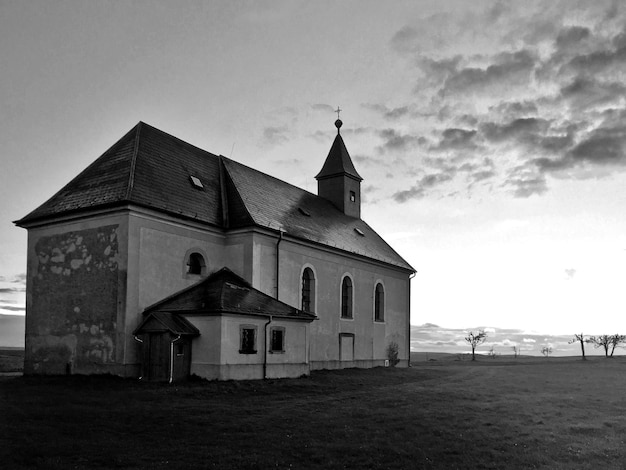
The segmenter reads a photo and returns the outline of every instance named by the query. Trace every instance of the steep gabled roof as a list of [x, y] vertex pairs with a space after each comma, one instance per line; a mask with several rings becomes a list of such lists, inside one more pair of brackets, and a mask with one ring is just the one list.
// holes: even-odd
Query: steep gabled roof
[[332, 145], [328, 155], [321, 170], [315, 178], [319, 180], [339, 175], [347, 175], [359, 181], [363, 179], [356, 170], [350, 157], [344, 142], [340, 134], [338, 133]]
[[[150, 126], [141, 122], [50, 199], [15, 224], [22, 225], [57, 215], [132, 203], [217, 226], [222, 226], [220, 170], [218, 157]], [[202, 188], [195, 186], [191, 179], [192, 175], [202, 182]]]
[[218, 314], [223, 313], [249, 315], [267, 315], [309, 321], [315, 320], [315, 316], [281, 302], [254, 288], [250, 284], [227, 268], [222, 268], [202, 281], [167, 298], [147, 308], [143, 314], [150, 314], [154, 312], [169, 312], [203, 314]]
[[[345, 215], [327, 200], [297, 187], [224, 157], [212, 154], [146, 124], [140, 122], [85, 170], [42, 205], [15, 223], [20, 226], [43, 222], [55, 216], [77, 214], [90, 210], [134, 204], [224, 229], [250, 227], [255, 226], [287, 232], [288, 236], [317, 243], [376, 260], [411, 271], [415, 270], [362, 220]], [[339, 171], [361, 180], [353, 166], [342, 139], [338, 133], [323, 169], [317, 178], [331, 176]], [[194, 177], [200, 185], [195, 184]]]

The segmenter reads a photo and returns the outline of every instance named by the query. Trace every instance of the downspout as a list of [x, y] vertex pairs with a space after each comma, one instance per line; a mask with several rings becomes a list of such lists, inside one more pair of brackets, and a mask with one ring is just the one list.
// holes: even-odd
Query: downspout
[[173, 383], [173, 378], [174, 358], [174, 343], [181, 339], [181, 335], [178, 335], [175, 339], [171, 341], [170, 348], [170, 370], [169, 383]]
[[264, 344], [264, 350], [263, 371], [263, 379], [267, 379], [267, 364], [268, 342], [268, 334], [267, 336], [268, 327], [272, 322], [272, 315], [269, 315], [269, 319], [266, 323], [264, 329], [264, 335], [265, 339]]
[[[140, 375], [138, 379], [139, 380], [143, 380], [144, 364], [143, 358], [141, 362]], [[142, 344], [145, 342], [142, 339], [135, 335], [133, 335], [133, 338], [138, 342]], [[143, 349], [142, 351], [142, 359], [143, 357]]]
[[283, 239], [283, 235], [285, 232], [281, 227], [279, 230], [279, 236], [278, 240], [276, 244], [276, 264], [275, 268], [276, 278], [276, 288], [275, 297], [277, 301], [279, 298], [279, 273], [280, 259], [279, 255], [280, 253], [279, 246]]
[[411, 367], [411, 358], [410, 354], [411, 350], [410, 348], [411, 342], [410, 308], [411, 302], [411, 280], [416, 276], [417, 272], [415, 271], [408, 277], [408, 287], [407, 292], [408, 290], [407, 299], [408, 304], [407, 327], [408, 334], [407, 337], [407, 367]]

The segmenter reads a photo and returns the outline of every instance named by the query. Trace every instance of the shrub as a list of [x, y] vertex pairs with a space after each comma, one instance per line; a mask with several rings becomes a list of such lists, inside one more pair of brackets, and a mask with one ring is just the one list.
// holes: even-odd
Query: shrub
[[391, 367], [395, 367], [399, 362], [398, 356], [399, 352], [399, 348], [398, 344], [394, 341], [391, 341], [387, 347], [387, 357], [389, 361], [389, 363]]

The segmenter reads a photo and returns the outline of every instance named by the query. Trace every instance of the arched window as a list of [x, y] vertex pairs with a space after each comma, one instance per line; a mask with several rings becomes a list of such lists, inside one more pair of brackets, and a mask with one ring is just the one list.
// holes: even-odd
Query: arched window
[[374, 302], [374, 320], [380, 322], [384, 322], [384, 313], [385, 301], [384, 296], [385, 296], [384, 292], [384, 288], [381, 283], [377, 283], [375, 287]]
[[314, 313], [315, 311], [315, 278], [312, 269], [308, 268], [304, 269], [302, 276], [302, 298], [301, 307], [303, 311]]
[[196, 252], [191, 252], [188, 258], [187, 265], [187, 273], [194, 275], [203, 275], [206, 270], [206, 264], [204, 258], [201, 254]]
[[352, 304], [353, 300], [353, 286], [352, 281], [349, 276], [344, 276], [342, 281], [341, 294], [341, 318], [346, 318], [348, 319], [353, 318], [353, 308]]

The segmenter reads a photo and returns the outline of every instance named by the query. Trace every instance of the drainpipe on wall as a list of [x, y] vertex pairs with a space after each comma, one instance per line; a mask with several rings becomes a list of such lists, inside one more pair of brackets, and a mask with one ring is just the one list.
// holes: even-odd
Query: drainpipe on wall
[[173, 383], [173, 378], [174, 358], [174, 343], [181, 339], [181, 335], [178, 335], [175, 339], [171, 341], [170, 348], [170, 370], [169, 383]]
[[[141, 365], [141, 371], [138, 380], [142, 380], [143, 379], [143, 375], [144, 369], [143, 359], [142, 358]], [[135, 335], [133, 335], [133, 338], [138, 342], [142, 344], [144, 343], [144, 341]], [[142, 353], [143, 355], [143, 350]]]
[[270, 315], [268, 320], [265, 325], [264, 330], [265, 341], [264, 342], [264, 350], [263, 371], [263, 379], [267, 379], [267, 363], [268, 341], [268, 337], [267, 332], [268, 327], [272, 322], [272, 315]]
[[276, 276], [276, 288], [275, 297], [277, 301], [279, 297], [279, 269], [280, 263], [279, 252], [280, 254], [279, 247], [280, 243], [282, 242], [284, 233], [286, 233], [281, 227], [279, 230], [279, 236], [278, 240], [276, 244], [276, 270], [275, 268]]
[[407, 297], [409, 314], [407, 320], [408, 329], [407, 342], [407, 367], [411, 367], [411, 358], [410, 354], [411, 336], [410, 314], [411, 294], [411, 286], [410, 281], [416, 276], [417, 272], [414, 272], [409, 276], [407, 286], [408, 284], [408, 292]]

